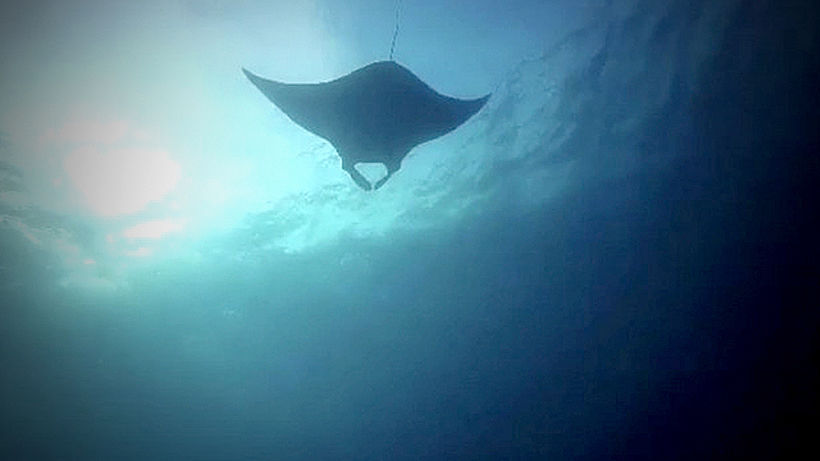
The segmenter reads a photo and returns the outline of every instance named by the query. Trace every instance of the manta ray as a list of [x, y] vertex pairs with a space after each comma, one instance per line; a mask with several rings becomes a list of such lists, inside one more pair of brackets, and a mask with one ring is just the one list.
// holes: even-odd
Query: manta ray
[[[453, 98], [438, 93], [407, 69], [391, 60], [375, 62], [334, 80], [320, 83], [306, 84], [283, 83], [262, 78], [243, 68], [245, 75], [261, 92], [294, 122], [308, 131], [330, 142], [342, 160], [341, 166], [363, 190], [379, 189], [401, 166], [401, 162], [414, 147], [448, 133], [462, 124], [482, 108], [490, 96], [467, 100]], [[383, 163], [388, 173], [373, 185], [355, 168], [356, 163]]]

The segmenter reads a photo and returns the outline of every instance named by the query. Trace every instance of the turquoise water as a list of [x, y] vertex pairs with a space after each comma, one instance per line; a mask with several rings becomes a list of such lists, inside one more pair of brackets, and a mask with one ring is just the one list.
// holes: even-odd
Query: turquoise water
[[[387, 55], [394, 26], [395, 3], [361, 2], [198, 2], [127, 4], [85, 2], [1, 7], [0, 140], [0, 459], [678, 459], [774, 457], [807, 444], [810, 430], [797, 422], [816, 415], [818, 247], [811, 223], [816, 212], [817, 10], [802, 1], [536, 2], [402, 2], [395, 58], [439, 91], [464, 99], [494, 93], [484, 109], [455, 132], [418, 147], [383, 189], [364, 193], [349, 179], [330, 145], [293, 124], [243, 78], [241, 66], [287, 82], [316, 82], [335, 78]], [[362, 173], [376, 179], [384, 170], [368, 166]]]

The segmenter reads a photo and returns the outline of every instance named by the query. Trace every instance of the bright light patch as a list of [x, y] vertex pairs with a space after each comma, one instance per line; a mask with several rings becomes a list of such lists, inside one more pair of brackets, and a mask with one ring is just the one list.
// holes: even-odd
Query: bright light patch
[[76, 149], [64, 159], [64, 168], [75, 188], [81, 193], [87, 204], [95, 213], [104, 216], [112, 216], [132, 214], [142, 210], [150, 202], [160, 200], [174, 188], [180, 177], [180, 166], [170, 158], [166, 151], [158, 149], [127, 148], [103, 150], [90, 147], [82, 147]]
[[155, 220], [143, 222], [124, 230], [123, 236], [130, 239], [158, 239], [171, 232], [176, 232], [182, 230], [185, 224], [183, 220], [167, 219], [162, 220]]

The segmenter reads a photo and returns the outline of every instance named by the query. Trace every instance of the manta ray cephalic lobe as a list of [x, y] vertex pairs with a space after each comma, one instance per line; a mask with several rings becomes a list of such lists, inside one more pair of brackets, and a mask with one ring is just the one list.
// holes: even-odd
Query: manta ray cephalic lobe
[[[448, 133], [458, 127], [481, 109], [491, 95], [469, 100], [456, 99], [438, 93], [405, 68], [393, 61], [381, 61], [367, 65], [333, 81], [311, 84], [290, 84], [264, 79], [244, 69], [245, 75], [264, 95], [298, 125], [331, 143], [342, 160], [342, 167], [363, 190], [379, 189], [401, 166], [402, 160], [415, 146]], [[383, 163], [388, 173], [373, 185], [355, 169], [355, 165], [362, 162]]]

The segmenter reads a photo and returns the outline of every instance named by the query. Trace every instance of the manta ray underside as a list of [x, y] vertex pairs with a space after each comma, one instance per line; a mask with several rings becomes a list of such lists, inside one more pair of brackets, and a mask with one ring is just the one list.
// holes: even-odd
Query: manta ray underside
[[[297, 124], [330, 142], [342, 160], [342, 167], [363, 190], [379, 189], [400, 167], [402, 160], [415, 146], [443, 135], [455, 129], [482, 108], [490, 95], [471, 100], [461, 100], [439, 94], [407, 69], [392, 61], [383, 61], [370, 64], [336, 80], [314, 84], [289, 84], [263, 79], [244, 69], [245, 75], [263, 94]], [[361, 162], [383, 163], [388, 173], [373, 185], [354, 167]]]

